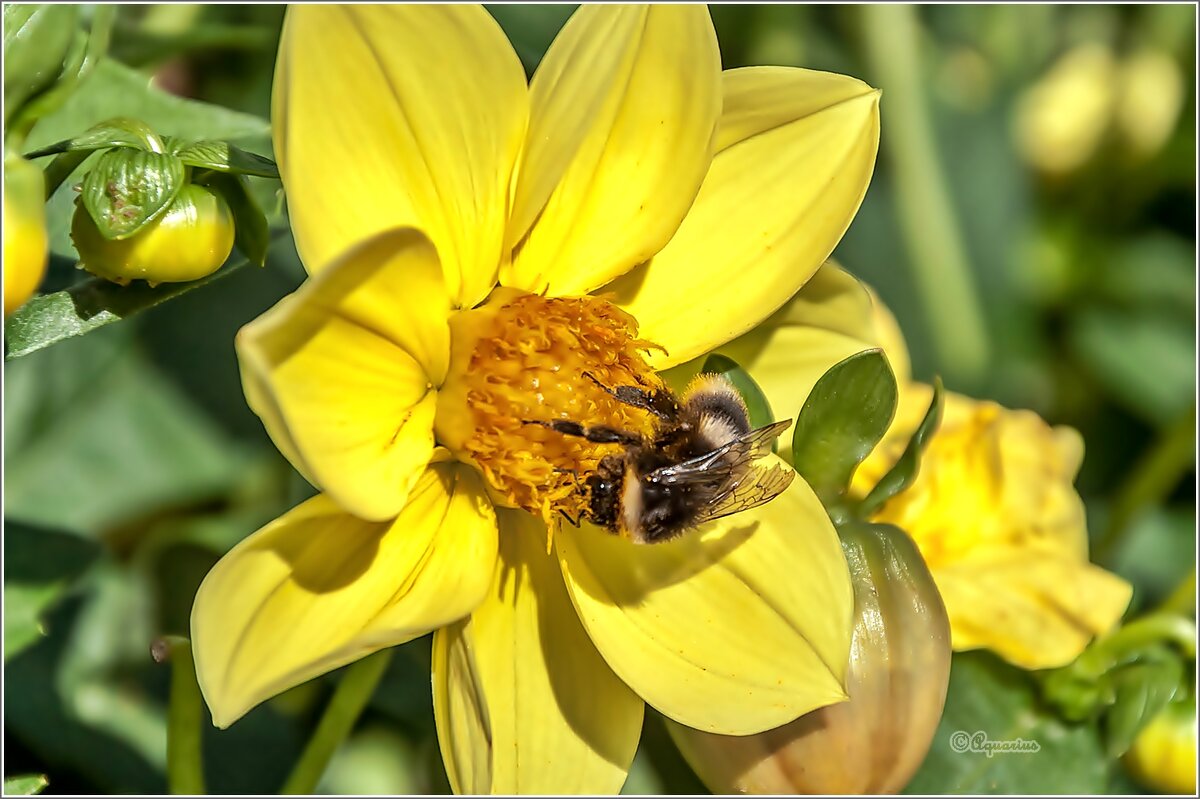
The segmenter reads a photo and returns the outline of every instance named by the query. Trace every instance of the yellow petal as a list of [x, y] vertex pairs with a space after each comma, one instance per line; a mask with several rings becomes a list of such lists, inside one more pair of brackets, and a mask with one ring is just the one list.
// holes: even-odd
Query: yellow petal
[[435, 387], [444, 377], [449, 356], [448, 320], [451, 306], [432, 245], [417, 231], [402, 229], [380, 234], [361, 244], [239, 332], [236, 342], [249, 404], [259, 414], [276, 444], [298, 469], [347, 510], [365, 519], [384, 520], [395, 516], [403, 506], [407, 490], [428, 462], [434, 446]]
[[1023, 548], [979, 550], [957, 563], [932, 570], [950, 617], [953, 647], [960, 650], [988, 647], [1016, 666], [1028, 669], [1042, 669], [1062, 666], [1072, 662], [1095, 636], [1111, 630], [1120, 619], [1130, 601], [1132, 588], [1126, 581], [1086, 561], [1028, 546]]
[[199, 683], [218, 727], [228, 726], [260, 702], [298, 684], [376, 651], [409, 640], [466, 615], [482, 600], [491, 583], [497, 552], [496, 518], [477, 473], [465, 466], [445, 464], [428, 469], [414, 488], [402, 513], [392, 522], [367, 522], [346, 514], [323, 494], [310, 499], [241, 542], [218, 562], [199, 588], [191, 616]]
[[565, 530], [555, 538], [568, 589], [587, 631], [614, 671], [653, 707], [684, 725], [722, 734], [743, 735], [774, 728], [816, 708], [843, 700], [851, 634], [852, 588], [839, 541], [821, 505], [803, 480], [795, 480], [787, 491], [769, 503], [663, 544], [639, 545], [590, 527]]
[[718, 135], [717, 153], [695, 203], [670, 243], [655, 257], [605, 288], [641, 322], [641, 336], [665, 347], [669, 354], [654, 353], [651, 362], [659, 370], [687, 361], [748, 331], [784, 304], [820, 267], [847, 229], [863, 198], [873, 170], [879, 137], [878, 92], [860, 81], [834, 74], [783, 68], [750, 68], [724, 72], [724, 108]]
[[799, 291], [763, 325], [812, 327], [867, 341], [875, 341], [876, 333], [872, 295], [868, 287], [834, 260], [829, 258]]
[[617, 793], [624, 781], [639, 740], [644, 706], [641, 700], [609, 670], [581, 627], [552, 556], [546, 555], [546, 527], [527, 512], [500, 510], [502, 531], [499, 563], [491, 593], [469, 618], [435, 634], [433, 657], [434, 703], [439, 740], [450, 783], [456, 793], [536, 794]]
[[398, 225], [423, 228], [436, 243], [455, 304], [468, 308], [484, 298], [493, 285], [502, 250], [509, 184], [528, 120], [528, 96], [523, 69], [498, 25], [481, 7], [464, 5], [302, 5], [289, 8], [280, 45], [273, 100], [275, 142], [297, 246], [308, 271], [316, 273], [364, 238]]
[[605, 283], [653, 255], [671, 238], [695, 197], [711, 159], [714, 130], [720, 110], [720, 54], [706, 6], [672, 5], [630, 6], [584, 5], [572, 16], [548, 50], [531, 83], [530, 129], [516, 188], [507, 242], [518, 248], [511, 267], [501, 267], [502, 284], [551, 295], [582, 294]]
[[868, 288], [872, 303], [875, 336], [874, 340], [885, 352], [902, 392], [911, 381], [912, 377], [910, 356], [903, 333], [894, 315], [873, 289]]
[[[748, 371], [764, 392], [777, 419], [795, 418], [816, 382], [834, 364], [856, 353], [876, 346], [874, 312], [871, 299], [864, 285], [831, 261], [824, 265], [790, 301], [755, 329], [719, 347], [716, 351], [731, 358]], [[669, 370], [666, 377], [673, 385], [683, 385], [703, 367], [706, 355]], [[790, 436], [784, 435], [779, 442], [782, 451], [790, 451]]]

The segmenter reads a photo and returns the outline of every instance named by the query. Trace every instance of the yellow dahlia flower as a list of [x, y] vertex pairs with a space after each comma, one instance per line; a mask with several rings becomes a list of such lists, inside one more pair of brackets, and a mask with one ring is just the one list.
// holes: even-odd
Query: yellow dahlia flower
[[[1072, 484], [1082, 462], [1084, 442], [1076, 430], [1065, 426], [1052, 427], [1031, 411], [1017, 410], [947, 392], [941, 425], [930, 442], [914, 484], [879, 509], [874, 519], [899, 525], [915, 539], [932, 572], [946, 605], [956, 651], [987, 647], [1011, 663], [1030, 670], [1057, 667], [1071, 663], [1095, 636], [1109, 631], [1120, 620], [1132, 595], [1128, 582], [1089, 562], [1085, 509]], [[914, 383], [902, 394], [893, 429], [855, 476], [855, 483], [864, 494], [895, 462], [929, 405], [931, 387]]]
[[301, 288], [240, 332], [237, 343], [247, 398], [285, 456], [323, 492], [241, 542], [216, 565], [197, 593], [191, 622], [199, 677], [216, 725], [226, 726], [269, 696], [367, 654], [434, 631], [433, 690], [438, 735], [451, 784], [457, 792], [599, 792], [619, 789], [636, 748], [645, 702], [685, 725], [733, 734], [763, 731], [844, 697], [852, 596], [846, 566], [832, 527], [811, 490], [799, 480], [774, 501], [666, 543], [642, 547], [587, 525], [555, 527], [582, 508], [574, 480], [613, 448], [557, 435], [522, 419], [566, 418], [645, 431], [649, 421], [596, 385], [662, 385], [656, 372], [710, 351], [768, 318], [816, 272], [849, 224], [869, 183], [878, 141], [878, 92], [851, 78], [796, 69], [756, 68], [722, 72], [712, 23], [704, 6], [584, 6], [569, 19], [529, 83], [498, 25], [478, 6], [294, 6], [285, 20], [274, 93], [274, 137], [299, 252], [311, 276]]
[[[1076, 430], [1063, 426], [1052, 428], [1036, 415], [946, 392], [942, 423], [928, 446], [914, 484], [883, 506], [871, 520], [899, 525], [915, 540], [935, 579], [949, 614], [955, 650], [988, 647], [1010, 662], [1028, 669], [1051, 668], [1072, 662], [1094, 636], [1108, 631], [1119, 621], [1131, 597], [1130, 584], [1088, 561], [1086, 522], [1083, 504], [1072, 484], [1083, 458], [1083, 442]], [[793, 299], [756, 330], [719, 348], [753, 373], [777, 415], [796, 414], [819, 377], [834, 363], [865, 349], [881, 346], [887, 355], [900, 385], [899, 408], [888, 434], [855, 474], [852, 491], [863, 497], [895, 462], [929, 407], [931, 387], [911, 380], [907, 347], [891, 312], [864, 285], [829, 263]]]

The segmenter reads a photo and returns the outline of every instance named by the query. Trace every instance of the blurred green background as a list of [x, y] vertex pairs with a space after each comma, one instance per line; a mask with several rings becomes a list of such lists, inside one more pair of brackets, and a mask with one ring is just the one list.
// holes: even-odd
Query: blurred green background
[[[949, 389], [1023, 408], [1082, 431], [1088, 450], [1077, 485], [1086, 502], [1095, 560], [1135, 584], [1134, 611], [1160, 601], [1187, 574], [1195, 559], [1196, 156], [1194, 6], [926, 6], [899, 10], [868, 6], [723, 5], [712, 9], [726, 68], [765, 63], [849, 73], [882, 89], [882, 144], [872, 187], [835, 257], [873, 286], [895, 313], [910, 344], [916, 378], [943, 376]], [[232, 343], [236, 330], [297, 286], [304, 275], [285, 232], [262, 270], [248, 267], [124, 322], [5, 363], [4, 374], [5, 774], [46, 773], [53, 793], [165, 792], [165, 700], [170, 673], [150, 660], [149, 643], [160, 634], [186, 632], [191, 597], [206, 571], [229, 546], [313, 492], [279, 456], [243, 399]], [[227, 137], [266, 154], [271, 78], [283, 7], [248, 5], [120, 7], [109, 55], [168, 92], [237, 111], [206, 115], [195, 135]], [[401, 647], [364, 717], [328, 770], [321, 789], [335, 793], [446, 792], [433, 726], [427, 638]], [[337, 676], [335, 672], [269, 702], [226, 731], [206, 730], [206, 777], [213, 793], [275, 792], [312, 729]], [[1068, 747], [1051, 753], [1055, 767], [1014, 774], [1031, 761], [987, 760], [969, 775], [937, 748], [910, 791], [1128, 792], [1138, 789], [1101, 759], [1089, 737], [1061, 725]], [[64, 108], [35, 127], [29, 147], [78, 133], [129, 100], [116, 88], [128, 70], [99, 70]], [[626, 793], [702, 792], [651, 712]], [[572, 6], [492, 7], [530, 73]], [[43, 292], [81, 281], [66, 233], [71, 197], [61, 192], [50, 205], [53, 260]], [[957, 660], [947, 716], [957, 714], [973, 670], [1007, 690], [1011, 680], [988, 660]], [[181, 112], [159, 95], [140, 108], [151, 125], [169, 125]], [[1019, 686], [990, 712], [1016, 714], [1033, 704]], [[281, 227], [274, 183], [259, 180], [256, 187]]]

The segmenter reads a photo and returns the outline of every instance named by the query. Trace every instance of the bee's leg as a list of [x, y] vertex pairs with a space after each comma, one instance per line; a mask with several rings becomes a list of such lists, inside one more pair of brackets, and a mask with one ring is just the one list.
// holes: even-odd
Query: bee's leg
[[675, 418], [679, 411], [678, 403], [674, 399], [669, 392], [641, 388], [634, 386], [619, 386], [613, 389], [606, 386], [588, 371], [582, 374], [621, 403], [645, 410], [660, 418], [669, 420]]
[[580, 528], [580, 517], [573, 518], [565, 511], [560, 509], [559, 512], [567, 521], [569, 523], [576, 528]]
[[556, 473], [565, 474], [569, 474], [576, 490], [581, 490], [583, 486], [583, 482], [580, 478], [580, 470], [568, 468], [556, 467], [552, 470]]
[[576, 422], [565, 420], [544, 421], [540, 420], [523, 420], [523, 424], [534, 424], [546, 427], [564, 435], [580, 437], [594, 443], [614, 443], [629, 446], [635, 446], [643, 444], [642, 436], [607, 426], [599, 425], [586, 427]]

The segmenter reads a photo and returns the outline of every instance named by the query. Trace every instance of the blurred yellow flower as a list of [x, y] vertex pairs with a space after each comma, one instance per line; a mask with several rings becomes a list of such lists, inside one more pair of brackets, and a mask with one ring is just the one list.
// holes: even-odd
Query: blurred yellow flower
[[659, 384], [659, 371], [716, 348], [770, 316], [815, 273], [851, 221], [869, 182], [878, 142], [878, 92], [852, 78], [797, 69], [753, 68], [721, 72], [715, 34], [704, 6], [583, 6], [562, 29], [527, 87], [520, 63], [494, 20], [479, 6], [293, 6], [286, 17], [273, 96], [275, 143], [298, 249], [311, 276], [300, 289], [241, 331], [237, 343], [247, 399], [285, 456], [323, 492], [240, 543], [213, 568], [197, 594], [191, 623], [201, 687], [218, 726], [226, 726], [271, 695], [353, 660], [434, 630], [434, 712], [449, 779], [458, 793], [600, 793], [621, 787], [637, 744], [645, 702], [685, 725], [733, 734], [765, 730], [843, 697], [852, 597], [844, 557], [821, 505], [801, 480], [772, 502], [668, 543], [642, 547], [587, 526], [556, 531], [547, 555], [548, 523], [579, 507], [570, 472], [593, 466], [602, 448], [519, 422], [524, 418], [565, 418], [637, 428], [648, 423], [583, 376], [585, 370], [607, 384]]
[[1095, 41], [1078, 45], [1063, 55], [1037, 82], [1024, 91], [1017, 104], [1015, 120], [1016, 141], [1023, 156], [1034, 168], [1052, 175], [1062, 175], [1078, 169], [1097, 153], [1110, 131], [1116, 130], [1134, 160], [1144, 160], [1159, 152], [1177, 126], [1184, 99], [1183, 73], [1175, 58], [1167, 52], [1144, 48], [1119, 58], [1109, 45]]
[[48, 253], [48, 240], [46, 228], [43, 172], [38, 167], [14, 154], [8, 154], [5, 158], [3, 201], [3, 258], [4, 314], [8, 316], [32, 297], [45, 275]]
[[1135, 156], [1144, 158], [1156, 154], [1169, 139], [1177, 124], [1183, 104], [1185, 91], [1182, 71], [1176, 60], [1168, 53], [1156, 50], [1142, 50], [1129, 55], [1121, 64], [1117, 78], [1119, 87], [1115, 111], [1116, 125]]
[[[942, 424], [929, 445], [915, 483], [882, 507], [872, 520], [896, 524], [914, 537], [946, 603], [955, 650], [990, 648], [1014, 664], [1031, 669], [1057, 667], [1072, 661], [1095, 635], [1108, 631], [1119, 621], [1131, 597], [1131, 585], [1088, 561], [1085, 509], [1072, 484], [1084, 454], [1079, 433], [1067, 427], [1052, 428], [1030, 411], [1011, 411], [996, 404], [947, 392]], [[887, 436], [855, 473], [851, 492], [864, 496], [896, 461], [929, 406], [931, 387], [911, 381], [907, 347], [894, 317], [869, 288], [830, 262], [783, 308], [754, 331], [719, 348], [746, 367], [763, 389], [777, 416], [796, 415], [819, 377], [836, 362], [868, 348], [881, 347], [890, 359], [900, 390], [899, 408]]]
[[1071, 172], [1084, 164], [1096, 150], [1107, 130], [1116, 99], [1116, 58], [1106, 44], [1091, 42], [1077, 46], [1062, 56], [1043, 77], [1023, 93], [1018, 102], [1015, 119], [1017, 144], [1023, 156], [1037, 169], [1055, 175]]
[[[1029, 669], [1052, 668], [1072, 662], [1094, 636], [1108, 631], [1119, 621], [1131, 598], [1130, 584], [1088, 561], [1085, 509], [1072, 484], [1083, 458], [1083, 442], [1077, 431], [1063, 426], [1052, 428], [1031, 411], [1017, 411], [947, 392], [941, 426], [930, 442], [914, 484], [883, 506], [874, 518], [901, 526], [915, 539], [934, 576], [949, 613], [955, 650], [989, 648], [1013, 664]], [[856, 489], [865, 494], [895, 461], [930, 404], [931, 388], [913, 383], [903, 395], [890, 433], [854, 477]]]

